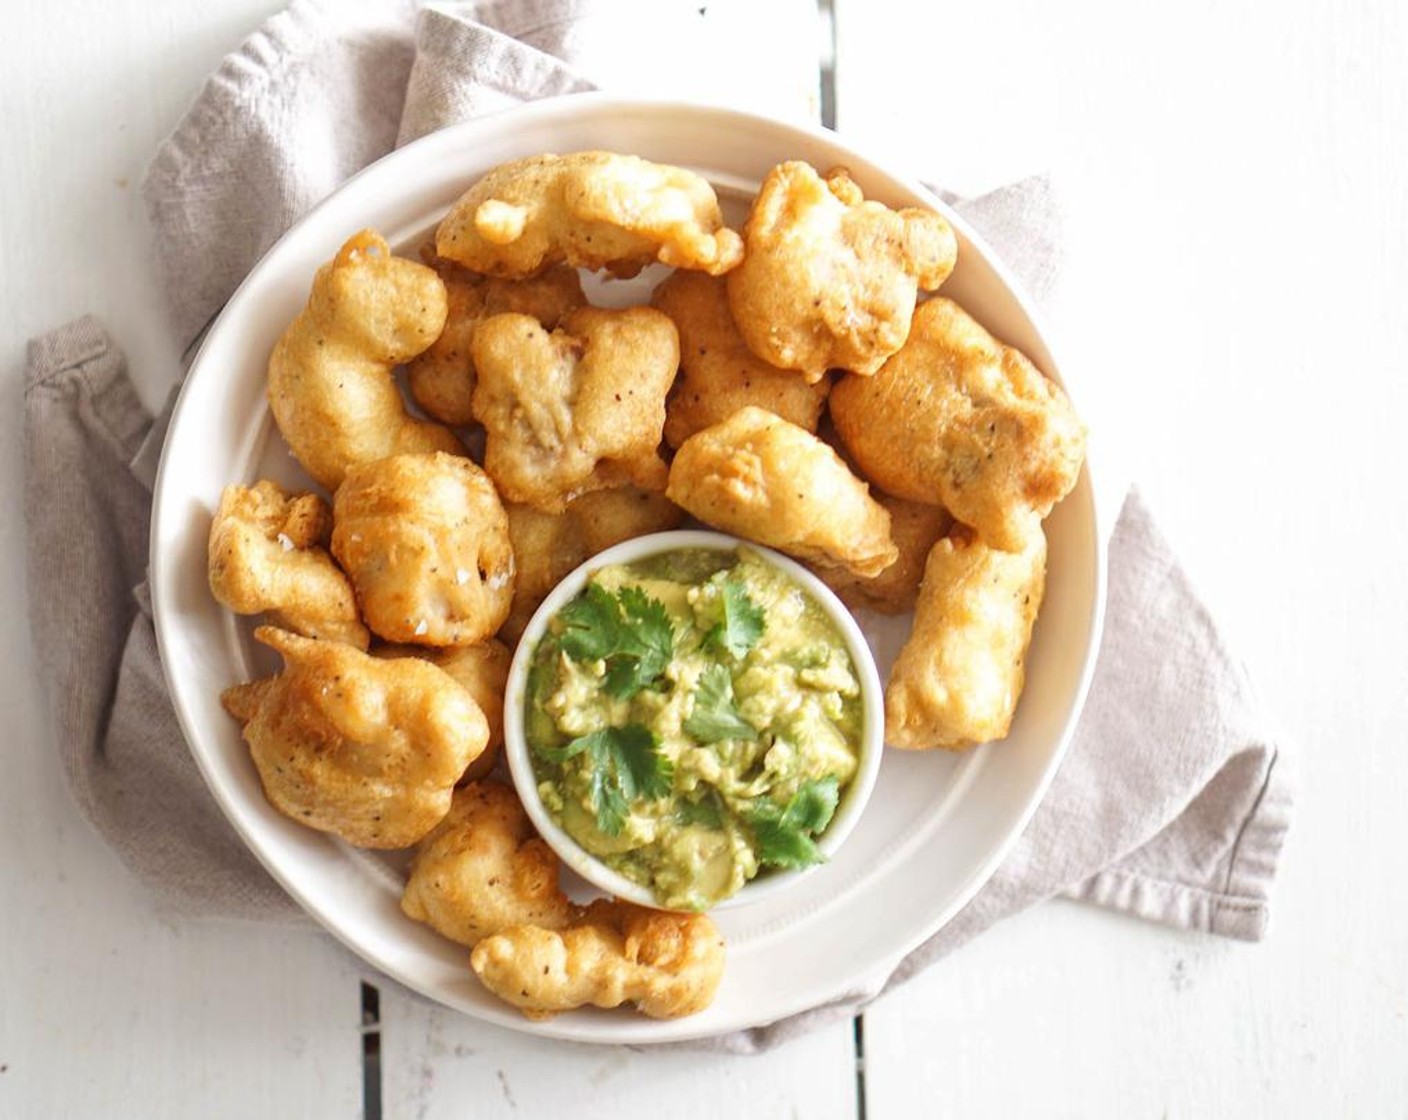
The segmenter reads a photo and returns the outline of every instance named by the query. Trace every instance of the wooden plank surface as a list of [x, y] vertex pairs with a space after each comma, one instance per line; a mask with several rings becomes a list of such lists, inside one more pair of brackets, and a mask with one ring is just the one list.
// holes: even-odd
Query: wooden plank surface
[[1015, 2], [918, 7], [893, 0], [839, 0], [838, 103], [842, 130], [906, 152], [922, 174], [972, 192], [1030, 173], [1050, 173], [1065, 203], [1066, 278], [1053, 321], [1082, 407], [1097, 421], [1097, 454], [1120, 451], [1253, 674], [1303, 777], [1269, 940], [1257, 948], [1180, 934], [1057, 904], [991, 932], [865, 1016], [870, 1117], [908, 1117], [923, 1100], [938, 1114], [981, 1116], [1231, 1116], [1404, 1115], [1408, 1099], [1408, 888], [1400, 867], [1408, 839], [1408, 753], [1404, 753], [1408, 535], [1401, 494], [1408, 329], [1408, 168], [1401, 139], [1408, 130], [1408, 23], [1401, 5], [1200, 1], [1176, 6]]
[[[864, 1019], [866, 1116], [1404, 1116], [1408, 1092], [1408, 884], [1399, 865], [1408, 841], [1408, 650], [1398, 634], [1408, 620], [1408, 519], [1401, 510], [1408, 304], [1408, 26], [1401, 6], [1331, 0], [1277, 6], [1204, 0], [1157, 10], [1105, 1], [924, 6], [893, 0], [836, 0], [838, 122], [845, 133], [924, 176], [969, 193], [1030, 172], [1050, 171], [1065, 202], [1066, 283], [1054, 310], [1056, 332], [1107, 461], [1129, 462], [1299, 753], [1304, 788], [1267, 943], [1254, 947], [1173, 933], [1066, 904], [1047, 906], [993, 931], [877, 1005]], [[361, 967], [318, 933], [164, 921], [77, 816], [61, 784], [21, 621], [0, 632], [0, 719], [8, 731], [9, 767], [1, 787], [0, 1116], [362, 1115]], [[89, 310], [117, 326], [149, 401], [161, 397], [176, 360], [153, 292], [141, 278], [147, 242], [136, 186], [147, 158], [218, 59], [279, 2], [228, 0], [213, 6], [130, 0], [81, 9], [26, 0], [11, 7], [16, 32], [0, 43], [0, 93], [8, 155], [0, 165], [0, 347], [15, 400], [25, 338]], [[387, 1116], [606, 1114], [621, 1120], [668, 1115], [857, 1116], [852, 1029], [845, 1023], [758, 1058], [560, 1047], [467, 1021], [385, 989], [380, 1013], [381, 1095]], [[20, 414], [0, 414], [0, 605], [23, 619]], [[783, 22], [761, 24], [748, 49], [786, 33]], [[774, 87], [797, 92], [804, 82], [788, 69]], [[798, 6], [796, 35], [815, 34]]]
[[688, 1048], [644, 1049], [564, 1043], [525, 1036], [474, 1021], [396, 989], [383, 990], [381, 1045], [387, 1120], [451, 1120], [471, 1113], [477, 1118], [574, 1116], [586, 1120], [668, 1116], [672, 1120], [715, 1120], [720, 1117], [804, 1117], [808, 1120], [848, 1120], [859, 1115], [852, 1024], [846, 1020], [763, 1055], [739, 1056]]
[[[336, 1116], [387, 1115], [463, 1115], [463, 1098], [434, 1088], [473, 1089], [482, 1116], [589, 1098], [622, 1100], [613, 1116], [658, 1114], [651, 1088], [686, 1093], [702, 1117], [719, 1098], [743, 1115], [756, 1105], [781, 1114], [793, 1100], [821, 1118], [854, 1116], [855, 1088], [849, 1023], [758, 1061], [682, 1051], [655, 1054], [558, 1047], [473, 1023], [389, 992], [386, 1000], [381, 1085], [365, 1093], [361, 1018], [363, 981], [383, 982], [316, 930], [167, 920], [79, 817], [63, 786], [22, 623], [0, 631], [0, 712], [11, 743], [6, 781], [0, 784], [0, 893], [7, 915], [0, 960], [0, 1116]], [[282, 4], [274, 0], [229, 0], [214, 7], [120, 1], [81, 13], [28, 2], [15, 13], [20, 33], [0, 42], [0, 96], [10, 157], [0, 165], [0, 242], [13, 265], [0, 274], [0, 336], [7, 379], [17, 400], [26, 339], [87, 311], [113, 327], [148, 403], [161, 401], [179, 359], [145, 269], [148, 237], [137, 188], [148, 158], [222, 56]], [[21, 412], [0, 411], [0, 594], [13, 620], [24, 614]], [[766, 109], [798, 120], [815, 114], [815, 86], [795, 52], [758, 87]], [[802, 23], [808, 51], [813, 44], [810, 0], [792, 0], [769, 9], [767, 26]], [[720, 0], [711, 27], [740, 19], [742, 4]], [[469, 1038], [493, 1067], [463, 1061]], [[541, 1077], [550, 1059], [558, 1075]]]
[[344, 952], [313, 931], [166, 920], [80, 817], [62, 784], [57, 755], [32, 669], [24, 608], [20, 379], [25, 339], [90, 310], [117, 329], [149, 401], [161, 399], [177, 360], [145, 273], [147, 235], [135, 190], [146, 161], [215, 62], [278, 3], [243, 0], [213, 10], [168, 2], [78, 9], [27, 3], [6, 9], [18, 30], [0, 45], [0, 92], [7, 154], [0, 166], [0, 239], [7, 262], [0, 284], [0, 341], [11, 408], [0, 411], [0, 597], [11, 624], [0, 630], [0, 722], [6, 729], [6, 772], [0, 787], [0, 892], [6, 917], [0, 952], [0, 1114], [4, 1116], [150, 1117], [359, 1116], [362, 1101], [356, 968]]
[[[353, 959], [313, 929], [165, 920], [146, 893], [75, 814], [33, 707], [11, 702], [3, 711], [6, 727], [35, 727], [32, 739], [11, 738], [10, 764], [0, 790], [0, 847], [5, 853], [4, 895], [5, 927], [0, 950], [0, 1116], [66, 1115], [87, 1117], [133, 1115], [238, 1118], [275, 1115], [358, 1116], [362, 1108], [357, 969]], [[24, 641], [23, 627], [0, 638], [4, 645]]]

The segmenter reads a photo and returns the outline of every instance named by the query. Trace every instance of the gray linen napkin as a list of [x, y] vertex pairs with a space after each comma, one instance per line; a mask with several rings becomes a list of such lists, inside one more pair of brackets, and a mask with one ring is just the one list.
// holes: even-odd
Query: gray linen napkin
[[[758, 1050], [857, 1009], [1003, 917], [1061, 893], [1178, 927], [1250, 940], [1261, 938], [1291, 801], [1286, 761], [1269, 734], [1246, 678], [1135, 491], [1129, 493], [1111, 536], [1106, 632], [1090, 696], [1069, 754], [1028, 828], [995, 877], [955, 919], [886, 976], [826, 1007], [714, 1042], [732, 1051]], [[612, 42], [625, 9], [672, 35], [706, 13], [690, 5], [549, 0], [465, 5], [416, 12], [412, 4], [322, 6], [299, 0], [227, 57], [152, 164], [144, 189], [154, 230], [157, 268], [180, 340], [193, 342], [254, 263], [293, 220], [350, 174], [403, 141], [472, 114], [548, 94], [589, 89], [613, 76]], [[164, 429], [137, 401], [121, 355], [96, 320], [86, 317], [30, 343], [26, 382], [26, 487], [31, 625], [66, 773], [81, 809], [168, 911], [202, 917], [293, 918], [301, 913], [244, 848], [202, 784], [165, 695], [144, 586], [152, 469]], [[1043, 181], [1030, 180], [958, 206], [1041, 298], [1057, 276], [1055, 214]]]

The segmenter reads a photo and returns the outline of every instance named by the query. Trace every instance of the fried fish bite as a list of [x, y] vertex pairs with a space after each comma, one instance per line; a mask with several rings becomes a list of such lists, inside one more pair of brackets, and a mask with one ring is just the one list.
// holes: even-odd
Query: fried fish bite
[[528, 1018], [541, 1019], [588, 1004], [609, 1009], [630, 1001], [651, 1018], [676, 1018], [703, 1011], [712, 1001], [723, 973], [725, 946], [717, 926], [705, 915], [655, 911], [614, 899], [594, 901], [570, 927], [559, 931], [528, 925], [516, 926], [480, 941], [471, 954], [471, 966], [489, 991], [520, 1009]]
[[448, 816], [418, 844], [401, 901], [402, 912], [414, 920], [424, 922], [448, 939], [472, 947], [489, 935], [523, 924], [554, 931], [568, 925], [576, 909], [559, 886], [559, 860], [548, 845], [537, 836], [514, 790], [500, 783], [483, 780], [457, 789]]
[[876, 576], [895, 561], [899, 553], [891, 536], [890, 513], [870, 495], [868, 485], [854, 475], [831, 447], [809, 432], [758, 407], [748, 405], [723, 422], [695, 434], [680, 447], [670, 469], [667, 497], [704, 522], [811, 562], [842, 567], [860, 576]]
[[463, 454], [462, 445], [447, 427], [410, 417], [392, 374], [393, 367], [425, 351], [439, 335], [446, 321], [446, 287], [432, 268], [391, 255], [386, 241], [370, 229], [349, 238], [333, 260], [317, 271], [308, 301], [275, 346], [268, 365], [267, 396], [277, 425], [296, 458], [316, 481], [330, 490], [336, 490], [349, 466], [403, 453], [441, 451]]
[[273, 624], [301, 635], [345, 642], [366, 650], [370, 635], [360, 620], [351, 585], [324, 547], [333, 521], [326, 503], [312, 493], [291, 494], [269, 480], [249, 486], [226, 486], [211, 526], [208, 543], [208, 580], [214, 598], [240, 615], [267, 612]]
[[285, 668], [276, 676], [227, 689], [220, 697], [227, 711], [240, 720], [267, 798], [276, 809], [303, 825], [336, 835], [359, 847], [386, 849], [405, 847], [423, 838], [448, 812], [455, 783], [489, 738], [486, 720], [470, 693], [435, 666], [416, 658], [380, 660], [342, 643], [305, 638], [271, 627], [260, 627], [255, 637], [284, 656]]
[[880, 488], [910, 500], [942, 504], [957, 520], [976, 529], [989, 545], [1008, 550], [1021, 550], [1047, 513], [1075, 486], [1084, 456], [1086, 432], [1065, 394], [1016, 349], [1001, 344], [956, 304], [939, 296], [919, 306], [908, 343], [871, 378], [843, 377], [832, 390], [829, 407], [836, 429], [862, 472]]
[[760, 406], [811, 432], [815, 432], [830, 383], [826, 377], [811, 383], [794, 371], [778, 369], [754, 355], [740, 336], [729, 308], [724, 280], [698, 273], [676, 271], [654, 290], [651, 303], [670, 317], [679, 332], [681, 374], [667, 402], [667, 415], [664, 433], [667, 443], [676, 448], [697, 431], [727, 419], [737, 410], [748, 405]]
[[444, 671], [472, 695], [486, 718], [490, 734], [484, 750], [474, 759], [460, 779], [460, 784], [484, 778], [493, 768], [504, 740], [503, 725], [504, 698], [512, 651], [501, 642], [492, 638], [476, 645], [438, 649], [407, 645], [383, 645], [371, 651], [378, 658], [421, 657]]
[[517, 582], [512, 607], [500, 634], [515, 643], [540, 604], [560, 580], [591, 556], [626, 540], [679, 527], [685, 517], [682, 510], [662, 494], [630, 486], [592, 492], [573, 500], [562, 514], [547, 514], [528, 506], [508, 505], [509, 530], [517, 565]]
[[586, 303], [577, 271], [564, 266], [551, 268], [538, 277], [517, 281], [481, 276], [442, 262], [439, 272], [447, 289], [448, 313], [444, 330], [430, 348], [407, 365], [407, 384], [412, 397], [428, 415], [448, 425], [463, 426], [473, 424], [472, 398], [476, 377], [471, 348], [472, 338], [480, 323], [492, 315], [510, 311], [531, 315], [551, 331], [568, 312]]
[[647, 491], [634, 487], [622, 487], [583, 495], [569, 505], [568, 512], [574, 520], [581, 540], [589, 557], [628, 539], [676, 528], [683, 522], [685, 512], [659, 491]]
[[678, 335], [668, 316], [644, 306], [614, 311], [584, 306], [566, 316], [560, 328], [550, 333], [533, 317], [509, 312], [486, 320], [475, 333], [472, 348], [478, 379], [474, 395], [474, 415], [486, 428], [485, 468], [507, 501], [530, 504], [547, 512], [560, 512], [572, 498], [587, 492], [632, 483], [645, 489], [662, 490], [668, 470], [657, 452], [665, 419], [665, 399], [679, 365]]
[[744, 229], [745, 255], [741, 265], [727, 276], [727, 293], [738, 329], [753, 353], [774, 366], [801, 371], [815, 381], [833, 367], [870, 375], [905, 342], [919, 289], [930, 292], [940, 286], [956, 265], [958, 242], [949, 224], [935, 212], [916, 208], [892, 209], [865, 198], [843, 169], [832, 170], [824, 179], [805, 162], [793, 161], [777, 165], [764, 180]]
[[737, 232], [724, 227], [717, 198], [711, 184], [694, 172], [602, 150], [561, 155], [548, 154], [499, 165], [478, 181], [457, 202], [436, 231], [437, 255], [484, 274], [516, 278], [534, 275], [547, 265], [562, 263], [591, 270], [606, 269], [619, 278], [632, 277], [650, 262], [720, 274], [737, 265], [743, 245]]
[[898, 550], [898, 559], [878, 575], [868, 578], [857, 576], [842, 568], [815, 566], [815, 572], [851, 609], [867, 609], [885, 614], [904, 614], [914, 609], [928, 554], [933, 546], [950, 528], [953, 519], [941, 507], [906, 501], [875, 491], [872, 496], [890, 512], [892, 537]]
[[1024, 682], [1026, 653], [1045, 586], [1046, 541], [1039, 525], [1021, 552], [999, 551], [966, 532], [939, 541], [928, 556], [911, 632], [892, 669], [885, 693], [886, 742], [901, 749], [961, 748], [1003, 738], [1007, 734]]
[[499, 634], [507, 641], [516, 644], [537, 608], [556, 584], [589, 557], [581, 537], [579, 525], [569, 508], [558, 514], [545, 513], [530, 506], [510, 504], [506, 507], [517, 569], [515, 596], [507, 619]]
[[435, 646], [472, 645], [493, 634], [506, 618], [514, 592], [514, 563], [506, 513], [490, 480], [476, 464], [461, 456], [436, 453], [396, 456], [352, 467], [335, 497], [332, 552], [352, 582], [366, 622], [373, 632], [388, 640]]

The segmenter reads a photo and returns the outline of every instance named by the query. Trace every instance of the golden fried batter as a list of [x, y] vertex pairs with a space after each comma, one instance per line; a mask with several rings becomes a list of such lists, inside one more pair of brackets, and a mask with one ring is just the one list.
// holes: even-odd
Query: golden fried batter
[[911, 500], [943, 504], [959, 521], [975, 528], [989, 545], [1019, 551], [1054, 505], [1075, 486], [1084, 456], [1086, 431], [1063, 392], [1016, 349], [1002, 345], [952, 301], [935, 297], [919, 307], [908, 343], [871, 378], [846, 377], [837, 383], [830, 398], [830, 414], [840, 435], [864, 474], [880, 488]]
[[876, 576], [895, 561], [899, 553], [891, 537], [889, 512], [869, 495], [868, 486], [851, 472], [833, 449], [817, 437], [761, 408], [748, 406], [721, 423], [695, 434], [680, 447], [670, 469], [667, 496], [688, 512], [715, 527], [776, 548], [810, 562], [843, 567], [861, 576]]
[[645, 1016], [674, 1019], [704, 1010], [711, 1003], [723, 973], [725, 945], [716, 925], [705, 915], [655, 911], [616, 900], [595, 901], [570, 927], [559, 932], [530, 925], [514, 927], [480, 941], [471, 954], [471, 966], [487, 989], [536, 1020], [588, 1004], [609, 1009], [632, 1001]]
[[558, 885], [559, 861], [549, 846], [537, 836], [513, 789], [500, 783], [487, 781], [470, 784], [456, 791], [450, 811], [443, 821], [418, 845], [401, 902], [402, 910], [412, 919], [424, 922], [448, 939], [472, 947], [487, 936], [524, 924], [554, 930], [567, 926], [576, 910]]
[[290, 494], [271, 481], [258, 481], [252, 487], [226, 486], [210, 530], [208, 549], [208, 580], [215, 599], [240, 615], [268, 612], [271, 623], [306, 636], [342, 641], [366, 650], [370, 635], [361, 623], [350, 583], [324, 548], [332, 523], [331, 512], [321, 498], [311, 493]]
[[471, 344], [478, 375], [473, 412], [487, 430], [485, 468], [507, 501], [530, 504], [547, 512], [559, 512], [578, 494], [631, 483], [652, 491], [663, 488], [667, 469], [657, 453], [665, 418], [665, 399], [679, 364], [678, 336], [670, 319], [658, 311], [642, 307], [614, 310], [583, 307], [567, 315], [560, 329], [550, 333], [533, 317], [509, 312], [484, 321]]
[[484, 749], [472, 762], [460, 779], [460, 784], [480, 779], [492, 771], [503, 743], [503, 715], [505, 691], [512, 653], [502, 642], [492, 638], [476, 645], [438, 649], [408, 645], [383, 645], [371, 651], [378, 658], [421, 657], [441, 669], [470, 692], [484, 714], [489, 728], [489, 737]]
[[511, 613], [500, 632], [508, 641], [516, 642], [539, 605], [556, 584], [580, 564], [605, 549], [626, 540], [679, 527], [685, 513], [662, 494], [628, 486], [593, 492], [573, 500], [562, 514], [547, 514], [528, 506], [508, 505], [509, 530], [517, 563], [518, 577]]
[[[508, 617], [499, 635], [511, 644], [516, 644], [536, 609], [560, 580], [588, 558], [576, 518], [571, 514], [571, 507], [559, 514], [545, 513], [530, 506], [509, 504], [507, 508], [509, 528], [517, 569], [516, 593]], [[601, 491], [609, 494], [619, 491]]]
[[471, 695], [441, 670], [420, 659], [379, 660], [342, 643], [305, 638], [270, 627], [260, 627], [255, 637], [284, 655], [285, 669], [276, 676], [227, 689], [221, 698], [226, 710], [243, 723], [243, 734], [271, 805], [297, 822], [338, 836], [357, 846], [382, 849], [405, 847], [424, 837], [448, 812], [455, 783], [489, 738], [487, 722]]
[[435, 646], [471, 645], [495, 633], [507, 615], [514, 591], [514, 564], [506, 514], [491, 481], [475, 463], [461, 456], [434, 453], [396, 456], [351, 468], [335, 497], [332, 551], [352, 581], [368, 627], [387, 640]]
[[516, 278], [535, 274], [545, 266], [560, 262], [593, 270], [605, 268], [618, 277], [632, 277], [651, 262], [721, 274], [736, 265], [742, 253], [740, 235], [724, 227], [715, 191], [701, 175], [676, 167], [651, 163], [634, 156], [590, 151], [563, 155], [548, 154], [505, 164], [491, 170], [459, 199], [436, 231], [436, 252], [479, 273]]
[[445, 284], [448, 297], [448, 313], [445, 328], [433, 345], [407, 366], [409, 393], [427, 414], [446, 424], [464, 427], [473, 423], [472, 399], [476, 376], [470, 347], [473, 336], [482, 320], [505, 311], [532, 315], [551, 331], [569, 311], [586, 303], [577, 272], [564, 266], [552, 268], [536, 278], [520, 281], [483, 277], [442, 261], [438, 270]]
[[826, 377], [811, 383], [792, 370], [780, 370], [755, 356], [738, 333], [728, 303], [724, 280], [698, 273], [676, 271], [655, 289], [651, 304], [669, 316], [679, 331], [681, 374], [669, 398], [664, 433], [667, 443], [676, 448], [697, 431], [727, 419], [732, 413], [749, 404], [762, 407], [814, 433], [830, 384]]
[[952, 524], [952, 518], [940, 507], [911, 502], [874, 491], [872, 496], [890, 512], [891, 534], [899, 553], [898, 559], [877, 576], [866, 578], [854, 575], [843, 568], [816, 566], [814, 570], [851, 609], [867, 609], [886, 614], [904, 614], [914, 609], [928, 554]]
[[1022, 552], [1006, 552], [991, 548], [968, 532], [938, 541], [928, 557], [911, 633], [892, 669], [885, 693], [886, 737], [889, 744], [905, 749], [960, 748], [1006, 737], [1024, 682], [1026, 652], [1044, 591], [1046, 542], [1039, 525]]
[[660, 491], [646, 491], [633, 487], [623, 487], [584, 495], [569, 504], [568, 512], [575, 520], [581, 540], [589, 557], [628, 539], [676, 528], [683, 522], [684, 512]]
[[350, 466], [399, 453], [464, 450], [450, 429], [409, 416], [392, 375], [393, 367], [421, 353], [435, 341], [447, 319], [445, 285], [431, 268], [391, 255], [386, 242], [372, 230], [364, 230], [347, 241], [334, 259], [317, 271], [308, 302], [275, 346], [269, 361], [267, 395], [276, 423], [297, 459], [317, 482], [334, 491]]
[[795, 161], [777, 165], [763, 182], [744, 230], [746, 251], [742, 264], [727, 276], [727, 293], [738, 329], [754, 353], [774, 366], [801, 371], [813, 381], [833, 367], [861, 374], [871, 374], [906, 341], [918, 290], [933, 291], [947, 278], [956, 264], [957, 240], [946, 220], [932, 211], [910, 208], [895, 211], [864, 197], [843, 169], [832, 170], [824, 179], [807, 163]]

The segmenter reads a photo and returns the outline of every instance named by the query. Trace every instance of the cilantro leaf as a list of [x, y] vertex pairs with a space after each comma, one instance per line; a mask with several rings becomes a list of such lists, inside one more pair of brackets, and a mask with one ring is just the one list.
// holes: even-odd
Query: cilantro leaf
[[592, 771], [591, 789], [592, 799], [596, 814], [597, 827], [604, 833], [612, 837], [619, 836], [629, 812], [629, 801], [622, 791], [619, 780], [613, 782], [607, 768], [597, 768]]
[[779, 819], [754, 818], [750, 821], [757, 846], [759, 865], [791, 869], [800, 869], [822, 862], [823, 858], [813, 839], [805, 833], [785, 827]]
[[829, 775], [821, 779], [804, 782], [793, 796], [783, 814], [783, 819], [789, 826], [816, 834], [821, 832], [830, 822], [836, 810], [839, 798], [839, 782], [835, 775]]
[[824, 778], [803, 783], [784, 808], [768, 798], [760, 800], [749, 813], [748, 821], [753, 830], [760, 865], [794, 869], [806, 867], [823, 861], [824, 857], [815, 843], [814, 836], [824, 830], [834, 814], [839, 799], [839, 782], [833, 774]]
[[668, 796], [672, 792], [673, 763], [657, 751], [658, 742], [654, 734], [641, 724], [629, 724], [618, 730], [611, 744], [615, 754], [615, 768], [620, 786], [628, 799], [638, 797], [653, 800]]
[[741, 716], [734, 702], [731, 674], [725, 665], [713, 664], [706, 668], [700, 676], [693, 697], [692, 713], [683, 721], [683, 730], [701, 743], [708, 744], [731, 740], [754, 741], [757, 737], [757, 730]]
[[643, 648], [648, 649], [668, 659], [673, 649], [673, 629], [664, 605], [636, 586], [623, 586], [617, 594], [626, 620], [635, 630], [637, 638]]
[[584, 592], [565, 607], [560, 615], [563, 625], [558, 646], [575, 661], [606, 661], [604, 688], [614, 698], [628, 699], [661, 677], [673, 654], [674, 630], [664, 605], [635, 587], [624, 587], [614, 594], [591, 582]]
[[604, 659], [615, 650], [621, 639], [621, 622], [619, 608], [613, 596], [597, 584], [589, 583], [583, 593], [565, 606], [559, 615], [565, 627], [559, 641], [560, 648], [573, 660], [583, 661]]
[[682, 826], [698, 824], [712, 830], [723, 829], [723, 813], [717, 793], [710, 789], [706, 788], [703, 795], [696, 801], [682, 800], [678, 802], [675, 812], [675, 821]]
[[706, 633], [705, 644], [727, 652], [736, 659], [742, 659], [761, 637], [765, 628], [764, 612], [749, 596], [741, 580], [730, 577], [722, 581], [721, 598], [724, 618]]
[[630, 803], [638, 797], [660, 799], [672, 791], [673, 763], [658, 752], [658, 740], [643, 724], [631, 723], [621, 727], [608, 727], [576, 738], [559, 748], [538, 746], [534, 749], [544, 757], [560, 764], [583, 754], [587, 755], [589, 795], [598, 828], [608, 836], [619, 836], [630, 810]]
[[608, 659], [603, 686], [608, 695], [626, 700], [639, 692], [659, 675], [658, 671], [652, 673], [642, 661], [634, 657], [621, 655]]
[[602, 734], [602, 732], [595, 732], [590, 734], [573, 739], [561, 747], [554, 747], [543, 744], [533, 743], [532, 750], [550, 761], [560, 764], [565, 762], [591, 747], [595, 736]]

